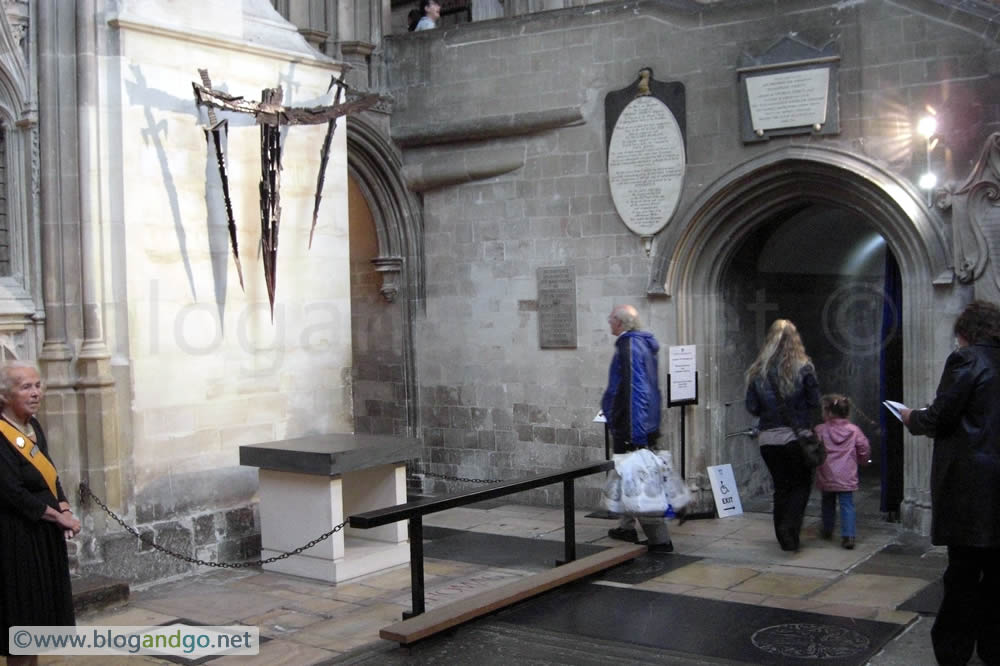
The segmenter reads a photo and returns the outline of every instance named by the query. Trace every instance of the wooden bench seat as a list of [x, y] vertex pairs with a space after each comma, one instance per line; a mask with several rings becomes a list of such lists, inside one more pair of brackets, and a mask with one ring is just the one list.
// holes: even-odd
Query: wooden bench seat
[[631, 544], [609, 548], [605, 550], [573, 561], [546, 571], [525, 577], [499, 587], [493, 588], [428, 611], [384, 628], [380, 632], [381, 638], [407, 645], [442, 631], [567, 583], [633, 559], [647, 551], [647, 546]]

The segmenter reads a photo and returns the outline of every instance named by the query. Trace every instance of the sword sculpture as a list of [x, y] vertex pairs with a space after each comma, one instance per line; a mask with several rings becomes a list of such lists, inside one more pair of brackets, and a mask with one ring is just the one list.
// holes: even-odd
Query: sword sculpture
[[[327, 131], [321, 150], [321, 159], [309, 242], [310, 248], [317, 220], [330, 148], [338, 117], [370, 108], [379, 100], [377, 95], [369, 94], [347, 103], [340, 103], [341, 94], [346, 85], [341, 78], [332, 80], [331, 87], [337, 86], [334, 105], [328, 106], [304, 107], [286, 107], [282, 105], [283, 92], [281, 86], [263, 90], [260, 103], [212, 89], [206, 70], [199, 70], [202, 75], [202, 84], [192, 82], [196, 105], [209, 107], [209, 117], [213, 127], [218, 127], [212, 109], [252, 114], [261, 128], [261, 163], [260, 200], [262, 261], [273, 320], [278, 249], [278, 233], [280, 226], [280, 172], [282, 168], [282, 151], [280, 129], [282, 125], [309, 125], [327, 123]], [[237, 249], [235, 221], [233, 217], [221, 147], [221, 137], [213, 133], [223, 181], [223, 193], [225, 198], [233, 253], [242, 286], [243, 280]]]
[[[237, 229], [233, 212], [221, 136], [223, 130], [228, 136], [228, 120], [217, 122], [215, 111], [211, 106], [208, 110], [209, 124], [209, 129], [205, 130], [207, 134], [211, 134], [215, 149], [227, 217], [227, 221], [232, 251], [240, 283], [241, 289], [245, 291], [243, 275], [238, 249]], [[198, 69], [204, 88], [211, 89], [211, 82], [207, 69]]]
[[[322, 189], [325, 178], [325, 172], [329, 157], [329, 152], [336, 126], [336, 116], [328, 121], [327, 130], [321, 150], [321, 158], [317, 182], [312, 221], [309, 238], [309, 247], [311, 248], [314, 233], [317, 223], [319, 210], [322, 197]], [[348, 86], [342, 81], [346, 72], [342, 72], [340, 79], [331, 79], [330, 87], [337, 86], [334, 103], [336, 107], [340, 102], [342, 92]]]

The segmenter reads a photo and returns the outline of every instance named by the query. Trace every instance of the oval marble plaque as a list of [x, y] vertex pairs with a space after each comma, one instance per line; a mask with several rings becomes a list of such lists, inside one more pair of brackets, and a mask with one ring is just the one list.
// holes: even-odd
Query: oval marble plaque
[[676, 118], [665, 104], [654, 96], [640, 96], [627, 105], [615, 123], [608, 151], [608, 172], [612, 199], [619, 214], [629, 229], [641, 236], [653, 236], [669, 222], [679, 202], [686, 162], [682, 135]]

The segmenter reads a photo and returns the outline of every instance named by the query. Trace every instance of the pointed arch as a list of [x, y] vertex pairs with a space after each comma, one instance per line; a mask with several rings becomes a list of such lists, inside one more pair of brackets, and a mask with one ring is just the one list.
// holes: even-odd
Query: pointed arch
[[40, 330], [38, 323], [42, 317], [40, 237], [39, 225], [31, 223], [37, 211], [35, 165], [33, 154], [36, 148], [37, 120], [35, 102], [23, 45], [17, 36], [7, 14], [0, 22], [0, 130], [2, 142], [0, 157], [2, 162], [5, 196], [3, 213], [6, 225], [9, 262], [0, 278], [0, 323], [13, 330], [23, 332], [25, 350], [30, 358], [37, 354], [37, 334]]
[[407, 189], [401, 175], [402, 163], [400, 156], [389, 141], [376, 126], [357, 116], [349, 116], [347, 123], [347, 148], [348, 172], [358, 185], [372, 213], [377, 241], [377, 255], [373, 262], [375, 269], [382, 277], [381, 293], [387, 301], [392, 302], [401, 297], [403, 301], [403, 328], [402, 335], [403, 383], [406, 391], [405, 404], [408, 434], [413, 435], [417, 430], [417, 389], [413, 327], [415, 318], [425, 307], [425, 274], [423, 244], [423, 224], [421, 208], [415, 195]]
[[[935, 348], [936, 319], [934, 285], [952, 283], [950, 257], [942, 223], [910, 184], [883, 167], [854, 154], [832, 148], [809, 146], [786, 146], [767, 152], [731, 169], [703, 192], [686, 211], [671, 235], [661, 239], [659, 257], [652, 271], [649, 293], [672, 295], [675, 301], [678, 340], [697, 341], [701, 352], [700, 367], [705, 369], [703, 399], [690, 422], [686, 442], [704, 442], [703, 457], [715, 465], [721, 449], [714, 435], [723, 431], [721, 409], [711, 409], [723, 400], [719, 392], [724, 312], [721, 292], [723, 273], [746, 238], [766, 221], [804, 204], [823, 204], [848, 209], [866, 218], [880, 232], [898, 261], [903, 283], [903, 396], [924, 396], [927, 386], [934, 386], [936, 370], [926, 351]], [[929, 488], [930, 448], [927, 442], [910, 438], [906, 445], [904, 522], [924, 532], [929, 525]], [[685, 459], [695, 460], [695, 451], [689, 451]]]

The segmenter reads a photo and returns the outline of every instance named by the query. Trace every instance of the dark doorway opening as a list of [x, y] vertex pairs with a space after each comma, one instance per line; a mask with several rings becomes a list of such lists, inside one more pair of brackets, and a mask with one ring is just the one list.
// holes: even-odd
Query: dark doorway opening
[[[897, 519], [903, 486], [902, 431], [891, 418], [885, 420], [881, 403], [885, 398], [899, 400], [902, 394], [902, 342], [899, 269], [885, 240], [868, 220], [849, 209], [833, 206], [804, 203], [788, 208], [761, 225], [744, 241], [729, 263], [722, 279], [727, 328], [722, 393], [727, 410], [727, 431], [737, 431], [739, 422], [749, 425], [751, 418], [742, 408], [743, 372], [754, 359], [769, 325], [777, 318], [788, 318], [796, 324], [815, 365], [822, 392], [849, 395], [854, 406], [851, 419], [864, 431], [872, 446], [872, 463], [860, 470], [860, 488], [854, 497], [859, 519]], [[750, 438], [739, 437], [727, 440], [729, 459], [744, 461], [734, 467], [747, 510], [770, 510], [770, 477], [758, 455], [747, 455], [746, 447], [757, 446]], [[814, 490], [810, 513], [818, 512], [819, 492]]]

